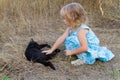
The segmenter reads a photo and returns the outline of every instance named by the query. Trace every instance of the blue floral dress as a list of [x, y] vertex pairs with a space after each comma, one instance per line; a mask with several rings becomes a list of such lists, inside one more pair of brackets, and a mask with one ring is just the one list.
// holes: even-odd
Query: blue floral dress
[[69, 36], [65, 39], [64, 43], [67, 50], [73, 50], [80, 47], [81, 45], [79, 41], [80, 41], [78, 38], [78, 31], [82, 29], [88, 29], [88, 32], [86, 36], [87, 41], [88, 45], [88, 50], [87, 51], [83, 53], [77, 54], [78, 59], [84, 60], [86, 64], [95, 64], [93, 63], [97, 60], [95, 59], [98, 59], [104, 62], [111, 60], [114, 56], [114, 54], [109, 50], [105, 47], [101, 47], [99, 44], [100, 42], [96, 35], [94, 33], [86, 24], [82, 24], [76, 31], [72, 32], [70, 28], [69, 32]]

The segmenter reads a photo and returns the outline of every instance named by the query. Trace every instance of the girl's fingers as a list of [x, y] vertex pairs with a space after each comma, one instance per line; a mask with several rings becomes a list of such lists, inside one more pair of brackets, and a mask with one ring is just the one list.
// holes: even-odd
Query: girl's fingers
[[46, 51], [41, 51], [44, 52], [48, 52]]
[[47, 55], [52, 53], [51, 52], [50, 50], [49, 50], [45, 50], [47, 51], [41, 51]]
[[66, 52], [66, 50], [63, 51]]
[[42, 53], [47, 53], [49, 51], [42, 51]]
[[64, 50], [65, 54], [66, 57], [67, 55], [66, 50]]

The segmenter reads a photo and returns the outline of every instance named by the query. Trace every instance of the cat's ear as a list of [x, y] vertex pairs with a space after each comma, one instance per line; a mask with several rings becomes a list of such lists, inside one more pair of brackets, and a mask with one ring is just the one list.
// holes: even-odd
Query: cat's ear
[[30, 42], [34, 42], [33, 38], [31, 38]]

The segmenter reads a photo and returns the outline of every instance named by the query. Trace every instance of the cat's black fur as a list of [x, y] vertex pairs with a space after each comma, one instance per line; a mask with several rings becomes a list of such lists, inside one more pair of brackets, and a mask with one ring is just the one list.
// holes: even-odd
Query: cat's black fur
[[48, 66], [54, 70], [55, 70], [55, 68], [53, 64], [49, 61], [48, 60], [52, 59], [59, 51], [60, 53], [60, 49], [55, 49], [57, 50], [53, 51], [53, 53], [47, 55], [44, 53], [43, 53], [41, 49], [45, 47], [51, 48], [50, 47], [50, 45], [46, 44], [39, 44], [32, 39], [31, 40], [28, 45], [25, 52], [25, 55], [28, 61], [37, 62], [43, 64], [44, 66]]

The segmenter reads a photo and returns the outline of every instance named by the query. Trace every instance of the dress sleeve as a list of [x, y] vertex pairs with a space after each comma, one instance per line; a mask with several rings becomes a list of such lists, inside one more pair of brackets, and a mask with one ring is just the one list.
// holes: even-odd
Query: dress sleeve
[[85, 29], [90, 30], [90, 29], [86, 24], [82, 24], [77, 30], [78, 33], [79, 31], [80, 30]]
[[88, 29], [89, 30], [90, 29], [86, 24], [82, 24], [80, 28], [83, 29]]

